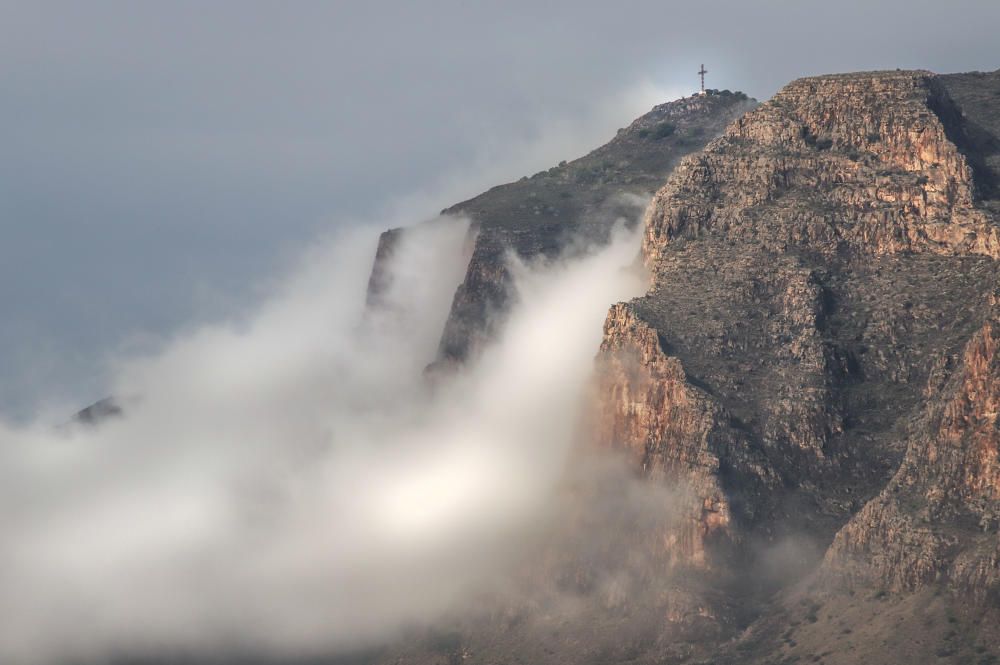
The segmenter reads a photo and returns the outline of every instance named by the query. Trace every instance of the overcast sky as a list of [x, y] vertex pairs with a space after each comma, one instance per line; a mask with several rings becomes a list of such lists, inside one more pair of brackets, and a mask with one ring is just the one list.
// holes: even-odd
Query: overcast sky
[[939, 71], [993, 70], [1000, 67], [1000, 2], [804, 2], [468, 2], [25, 2], [0, 4], [0, 415], [22, 419], [54, 403], [83, 405], [103, 395], [106, 360], [203, 321], [240, 311], [317, 236], [340, 225], [383, 219], [386, 225], [417, 220], [480, 190], [588, 151], [653, 104], [695, 90], [697, 66], [706, 63], [709, 87], [740, 89], [763, 100], [792, 78], [815, 73], [898, 67]]

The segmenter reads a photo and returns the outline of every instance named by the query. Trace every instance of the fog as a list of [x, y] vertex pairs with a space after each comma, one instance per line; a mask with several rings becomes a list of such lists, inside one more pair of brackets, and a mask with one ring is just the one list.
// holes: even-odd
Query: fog
[[458, 2], [447, 0], [274, 4], [255, 0], [152, 3], [94, 0], [87, 2], [0, 2], [0, 143], [0, 377], [0, 413], [21, 420], [73, 411], [108, 394], [107, 361], [179, 330], [241, 311], [259, 300], [257, 285], [279, 273], [317, 234], [362, 220], [383, 222], [396, 203], [421, 199], [404, 218], [409, 224], [486, 189], [580, 155], [603, 143], [649, 107], [697, 90], [699, 64], [705, 63], [710, 88], [741, 90], [762, 100], [798, 76], [860, 69], [925, 68], [940, 72], [995, 69], [1000, 3], [977, 0], [928, 1], [714, 0], [699, 3], [638, 0], [621, 5], [602, 2]]
[[[468, 224], [443, 218], [407, 234], [391, 266], [396, 278], [377, 311], [365, 311], [365, 290], [379, 231], [421, 219], [483, 190], [587, 153], [652, 106], [695, 91], [699, 64], [706, 63], [709, 87], [742, 90], [762, 100], [797, 76], [864, 69], [993, 70], [1000, 4], [977, 2], [712, 2], [696, 5], [644, 0], [632, 3], [306, 3], [292, 9], [267, 3], [9, 3], [0, 9], [0, 138], [0, 309], [0, 663], [101, 662], [134, 654], [247, 654], [282, 658], [360, 650], [466, 614], [472, 598], [525, 594], [538, 579], [520, 567], [561, 523], [557, 543], [588, 564], [601, 604], [649, 587], [641, 547], [629, 552], [629, 535], [655, 539], [677, 489], [633, 484], [602, 460], [572, 468], [581, 404], [608, 304], [642, 292], [642, 279], [633, 272], [638, 240], [624, 231], [605, 249], [575, 247], [559, 262], [525, 265], [511, 259], [518, 298], [499, 340], [461, 372], [429, 383], [422, 370], [432, 360], [462, 266]], [[92, 428], [64, 422], [75, 410], [112, 393], [126, 413]], [[804, 548], [793, 543], [762, 554], [779, 578]], [[573, 613], [573, 598], [546, 587], [531, 602]], [[607, 639], [625, 643], [616, 625]]]
[[499, 339], [464, 370], [429, 384], [421, 372], [433, 356], [455, 287], [461, 279], [468, 222], [448, 217], [407, 231], [390, 265], [393, 278], [378, 311], [365, 311], [365, 289], [378, 232], [370, 227], [329, 237], [252, 315], [191, 330], [150, 355], [121, 362], [112, 372], [125, 415], [93, 426], [5, 425], [0, 433], [0, 661], [7, 663], [92, 662], [123, 654], [246, 653], [292, 656], [338, 652], [378, 644], [460, 608], [464, 599], [501, 579], [553, 514], [555, 493], [576, 438], [580, 407], [609, 303], [641, 292], [643, 280], [636, 272], [637, 236], [621, 229], [606, 248], [575, 248], [559, 261], [527, 265], [511, 258], [517, 302]]

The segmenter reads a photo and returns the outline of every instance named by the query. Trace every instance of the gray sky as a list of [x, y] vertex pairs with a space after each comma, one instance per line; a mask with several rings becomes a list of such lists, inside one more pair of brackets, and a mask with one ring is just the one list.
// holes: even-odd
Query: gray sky
[[0, 415], [22, 419], [54, 403], [83, 405], [103, 395], [106, 359], [205, 320], [240, 311], [320, 233], [361, 220], [417, 220], [490, 184], [527, 174], [600, 144], [650, 104], [651, 93], [676, 94], [695, 89], [697, 64], [706, 63], [711, 87], [741, 89], [763, 100], [791, 78], [815, 73], [899, 67], [949, 72], [1000, 68], [1000, 2], [668, 2], [331, 2], [323, 3], [197, 2], [6, 2], [0, 5], [0, 384]]

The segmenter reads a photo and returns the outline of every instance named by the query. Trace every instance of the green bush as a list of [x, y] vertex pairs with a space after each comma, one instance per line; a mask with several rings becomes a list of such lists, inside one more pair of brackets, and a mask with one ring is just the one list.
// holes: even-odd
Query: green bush
[[659, 140], [670, 136], [674, 134], [676, 130], [676, 126], [669, 122], [663, 122], [656, 126], [652, 133], [652, 135], [655, 140]]
[[743, 101], [748, 99], [748, 96], [744, 93], [740, 91], [731, 91], [727, 89], [720, 90], [716, 89], [707, 89], [705, 94], [726, 97], [732, 97], [738, 100]]

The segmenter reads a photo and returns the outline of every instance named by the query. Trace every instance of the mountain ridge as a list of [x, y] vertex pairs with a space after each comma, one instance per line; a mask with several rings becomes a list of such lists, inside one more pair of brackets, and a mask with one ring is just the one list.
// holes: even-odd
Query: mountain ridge
[[[651, 598], [624, 600], [628, 620], [612, 613], [568, 628], [576, 638], [539, 662], [757, 663], [996, 662], [1000, 659], [1000, 436], [997, 425], [1000, 256], [1000, 72], [939, 75], [924, 71], [891, 70], [810, 77], [793, 81], [767, 102], [736, 116], [721, 135], [680, 160], [645, 211], [642, 257], [652, 276], [648, 294], [610, 307], [595, 368], [594, 430], [599, 443], [623, 452], [647, 482], [686, 488], [679, 519], [636, 537], [633, 547], [657, 567], [667, 586]], [[459, 363], [489, 334], [482, 311], [502, 310], [504, 277], [494, 261], [477, 260], [474, 248], [469, 272], [458, 293], [440, 355]], [[445, 653], [419, 647], [405, 651], [407, 662], [438, 662], [457, 653], [470, 662], [513, 662], [531, 631], [505, 637], [484, 626], [463, 631], [460, 650]], [[611, 645], [597, 637], [608, 626], [636, 626], [655, 615], [638, 646]], [[448, 211], [484, 215], [469, 201]], [[519, 251], [500, 234], [500, 246]]]
[[[433, 368], [442, 369], [475, 355], [484, 343], [494, 336], [509, 305], [510, 278], [505, 264], [508, 250], [525, 259], [557, 256], [569, 242], [606, 242], [616, 222], [632, 224], [649, 198], [683, 156], [700, 149], [732, 120], [757, 104], [742, 92], [712, 91], [708, 94], [688, 97], [658, 105], [622, 129], [606, 144], [581, 157], [510, 183], [496, 186], [479, 195], [444, 209], [442, 215], [468, 217], [471, 221], [468, 246], [469, 267], [462, 283], [458, 286]], [[381, 288], [375, 275], [382, 273], [382, 264], [391, 255], [392, 247], [405, 232], [405, 228], [389, 230], [380, 237], [379, 249], [369, 290], [370, 299]]]
[[[599, 394], [608, 396], [605, 440], [642, 453], [644, 468], [655, 461], [672, 481], [702, 489], [690, 506], [686, 537], [688, 565], [750, 570], [756, 548], [780, 542], [783, 532], [807, 539], [824, 556], [807, 564], [804, 575], [823, 582], [811, 598], [842, 589], [908, 594], [929, 587], [943, 588], [989, 614], [1000, 590], [997, 473], [997, 434], [992, 425], [997, 228], [987, 155], [974, 153], [964, 113], [950, 95], [946, 78], [923, 72], [892, 71], [816, 77], [794, 81], [763, 105], [734, 122], [721, 137], [680, 164], [646, 211], [643, 257], [653, 276], [649, 294], [610, 310], [599, 360]], [[988, 79], [1000, 91], [1000, 75]], [[645, 373], [634, 374], [635, 357]]]

